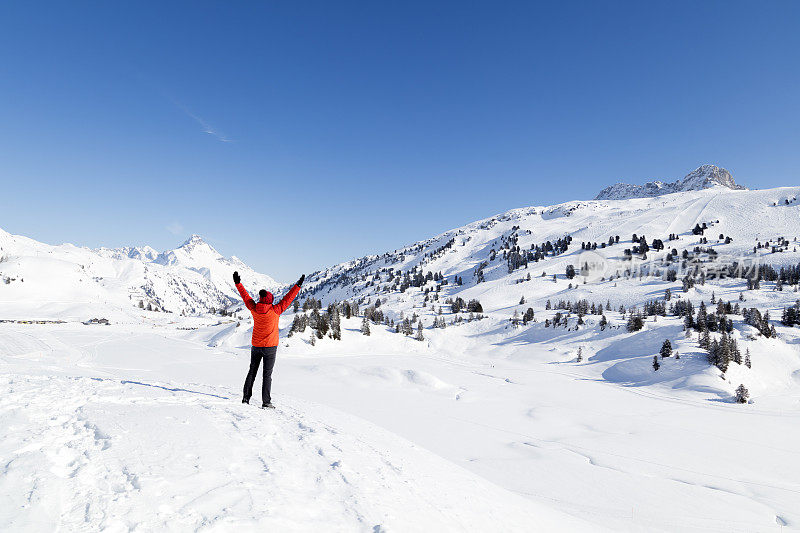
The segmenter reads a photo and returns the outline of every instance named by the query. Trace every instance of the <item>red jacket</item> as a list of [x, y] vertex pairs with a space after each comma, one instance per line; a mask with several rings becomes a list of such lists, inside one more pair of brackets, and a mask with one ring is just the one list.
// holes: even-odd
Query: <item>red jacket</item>
[[294, 285], [291, 289], [277, 304], [273, 304], [273, 294], [268, 291], [266, 297], [255, 303], [240, 282], [236, 287], [245, 304], [252, 314], [254, 321], [252, 337], [252, 347], [273, 347], [278, 345], [279, 339], [279, 317], [289, 306], [300, 291], [300, 286]]

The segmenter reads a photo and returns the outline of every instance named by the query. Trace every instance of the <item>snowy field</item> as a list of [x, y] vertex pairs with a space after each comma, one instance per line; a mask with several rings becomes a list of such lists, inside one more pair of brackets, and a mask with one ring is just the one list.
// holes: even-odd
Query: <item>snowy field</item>
[[302, 389], [287, 393], [296, 379], [301, 379], [305, 367], [282, 366], [277, 393], [279, 408], [270, 412], [240, 404], [240, 382], [246, 370], [246, 353], [222, 353], [179, 338], [172, 331], [75, 325], [71, 326], [4, 326], [0, 331], [0, 531], [106, 531], [203, 530], [215, 531], [282, 530], [383, 531], [527, 530], [532, 527], [587, 529], [587, 525], [542, 503], [499, 487], [374, 424], [309, 399]]
[[[166, 327], [2, 324], [0, 328], [0, 529], [20, 531], [84, 530], [88, 527], [112, 531], [249, 529], [401, 531], [444, 530], [552, 530], [777, 531], [800, 525], [799, 396], [790, 383], [777, 400], [742, 407], [699, 394], [696, 386], [682, 392], [670, 382], [642, 386], [610, 381], [605, 374], [622, 360], [633, 364], [641, 358], [590, 354], [582, 365], [547, 340], [525, 344], [524, 350], [488, 345], [485, 352], [456, 357], [428, 349], [404, 355], [313, 353], [308, 349], [280, 348], [273, 394], [278, 410], [268, 412], [238, 403], [249, 354], [245, 347], [209, 347], [203, 338], [224, 325], [187, 331]], [[688, 354], [675, 363], [693, 364]], [[613, 348], [614, 334], [605, 343]]]

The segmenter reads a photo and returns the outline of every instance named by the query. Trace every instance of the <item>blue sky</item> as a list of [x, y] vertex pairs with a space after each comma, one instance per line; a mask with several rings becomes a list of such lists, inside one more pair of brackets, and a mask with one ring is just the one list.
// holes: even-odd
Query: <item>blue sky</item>
[[225, 255], [237, 255], [257, 269], [284, 281], [336, 262], [390, 249], [511, 208], [589, 198], [611, 182], [677, 179], [706, 161], [727, 167], [738, 181], [753, 188], [798, 184], [800, 149], [800, 2], [717, 2], [128, 2], [5, 2], [0, 7], [0, 228], [50, 243], [71, 242], [94, 247], [149, 244], [160, 249], [174, 247], [194, 232], [202, 235]]

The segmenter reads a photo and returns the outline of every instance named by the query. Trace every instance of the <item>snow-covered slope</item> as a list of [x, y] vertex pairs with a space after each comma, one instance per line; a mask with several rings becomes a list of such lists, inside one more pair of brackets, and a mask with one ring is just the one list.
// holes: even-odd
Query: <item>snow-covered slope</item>
[[[659, 262], [672, 249], [693, 251], [704, 237], [718, 254], [783, 265], [796, 264], [800, 259], [795, 246], [781, 247], [781, 253], [772, 253], [772, 247], [752, 251], [758, 243], [776, 242], [778, 237], [792, 239], [800, 234], [800, 186], [752, 191], [715, 187], [655, 197], [614, 200], [574, 201], [552, 206], [515, 209], [383, 254], [364, 257], [329, 267], [308, 277], [306, 293], [328, 302], [356, 298], [373, 301], [380, 297], [384, 311], [398, 311], [421, 307], [425, 299], [424, 289], [442, 285], [438, 298], [461, 296], [466, 300], [477, 297], [492, 309], [508, 306], [522, 295], [543, 301], [563, 290], [560, 284], [541, 285], [517, 284], [520, 278], [558, 275], [562, 280], [567, 264], [580, 269], [581, 243], [598, 244], [591, 252], [606, 262], [606, 268], [625, 264], [625, 250], [639, 244], [631, 242], [633, 234], [663, 241], [668, 249], [649, 253], [650, 266], [664, 268]], [[562, 253], [547, 251], [538, 255], [533, 247], [543, 248], [565, 238], [572, 240]], [[635, 303], [640, 298], [620, 293], [613, 295], [612, 303]], [[413, 291], [400, 291], [407, 274], [411, 277]], [[692, 235], [693, 227], [708, 224], [704, 235]], [[444, 283], [428, 279], [428, 273], [443, 275]], [[423, 276], [421, 285], [414, 285], [413, 274]], [[609, 239], [618, 237], [618, 242], [609, 246]], [[463, 280], [463, 285], [455, 284], [456, 277]], [[616, 270], [605, 273], [606, 277], [616, 274]], [[669, 242], [670, 233], [678, 238]], [[733, 239], [729, 243], [718, 235]]]
[[617, 200], [633, 198], [652, 197], [679, 192], [702, 190], [713, 187], [724, 187], [734, 190], [741, 190], [746, 188], [737, 184], [730, 173], [726, 169], [707, 164], [696, 169], [680, 180], [669, 183], [658, 181], [649, 182], [642, 185], [635, 185], [624, 183], [618, 183], [604, 189], [596, 196], [594, 200]]

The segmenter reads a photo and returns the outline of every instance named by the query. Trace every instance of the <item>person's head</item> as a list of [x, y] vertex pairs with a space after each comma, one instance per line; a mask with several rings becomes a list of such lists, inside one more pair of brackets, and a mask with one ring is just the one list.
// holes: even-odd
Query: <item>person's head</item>
[[262, 303], [266, 303], [271, 304], [273, 301], [273, 297], [272, 293], [271, 293], [265, 289], [261, 289], [259, 292], [259, 301]]

